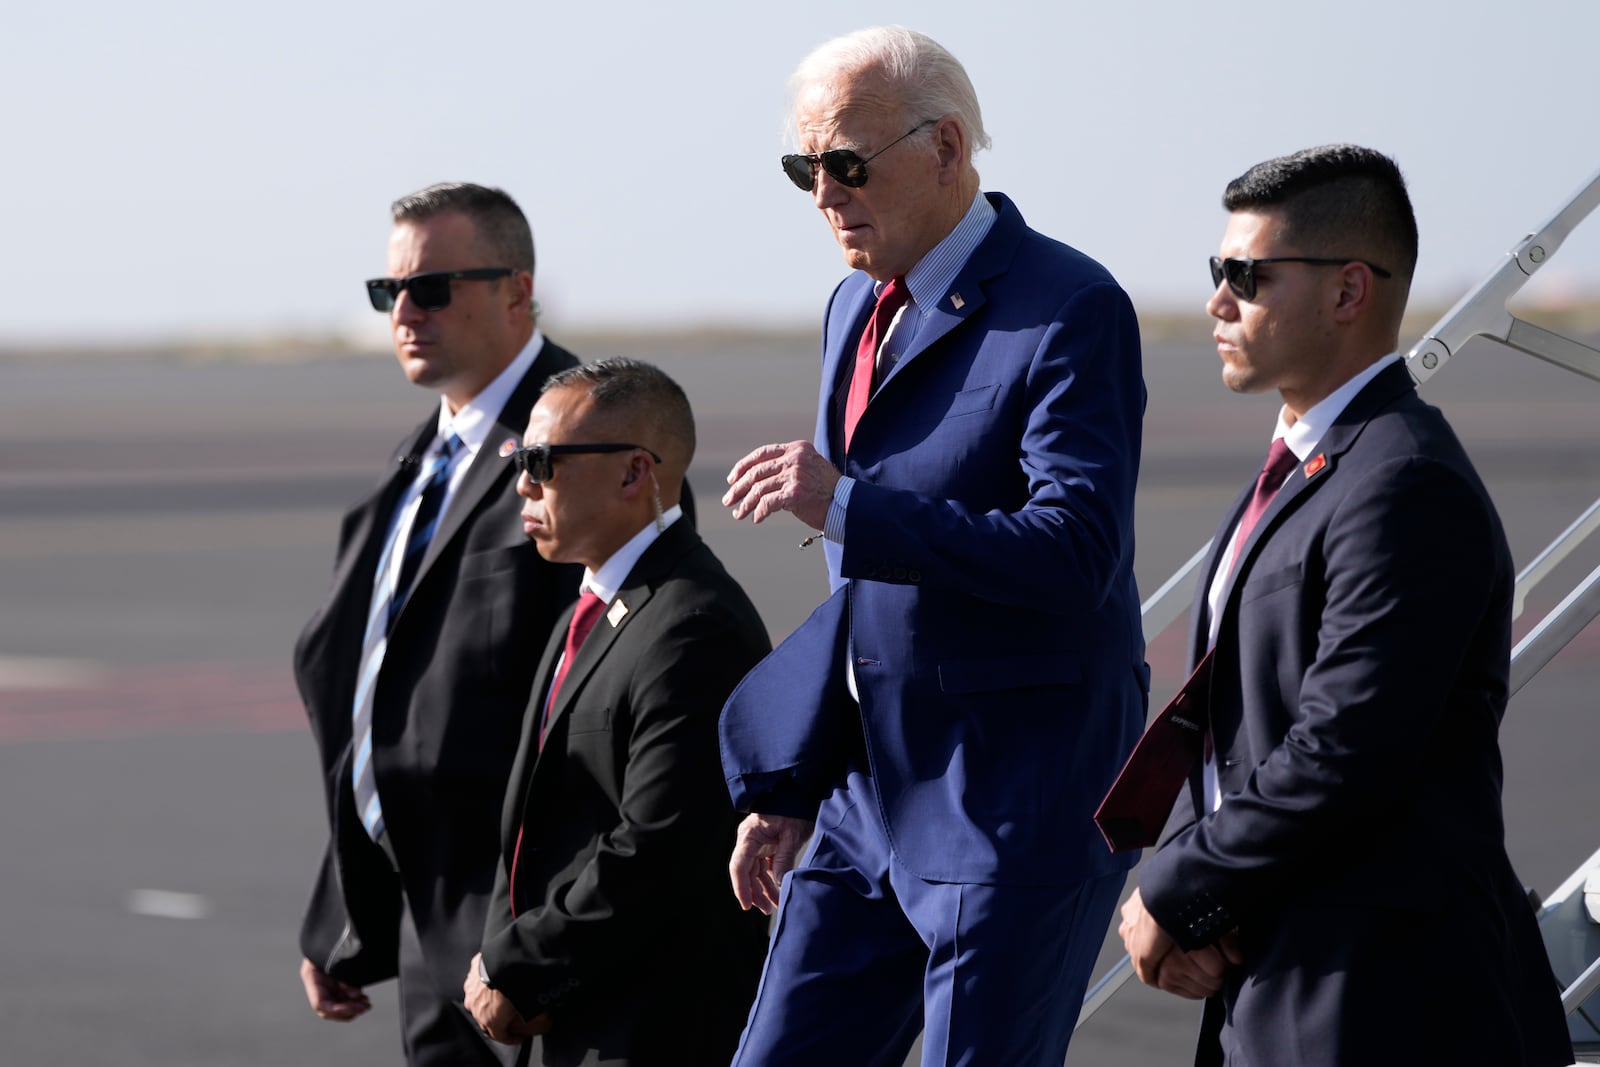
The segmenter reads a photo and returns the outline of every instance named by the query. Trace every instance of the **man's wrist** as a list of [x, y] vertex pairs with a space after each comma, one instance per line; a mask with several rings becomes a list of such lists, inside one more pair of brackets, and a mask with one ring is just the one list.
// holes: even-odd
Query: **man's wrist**
[[848, 476], [841, 476], [834, 489], [826, 516], [823, 531], [823, 535], [826, 539], [835, 543], [842, 543], [844, 538], [846, 514], [851, 493], [856, 480]]

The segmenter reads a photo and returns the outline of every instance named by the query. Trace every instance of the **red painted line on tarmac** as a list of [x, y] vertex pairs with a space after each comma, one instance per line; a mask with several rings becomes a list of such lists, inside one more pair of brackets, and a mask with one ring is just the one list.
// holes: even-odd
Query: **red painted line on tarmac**
[[306, 719], [287, 663], [277, 666], [243, 662], [214, 661], [109, 669], [84, 686], [0, 690], [0, 744], [40, 741], [179, 735], [270, 733], [306, 729]]
[[[37, 741], [217, 734], [259, 734], [306, 730], [306, 716], [294, 685], [290, 666], [240, 661], [205, 661], [106, 669], [81, 686], [0, 689], [0, 745]], [[1180, 623], [1170, 627], [1149, 646], [1147, 657], [1152, 669], [1152, 707], [1158, 707], [1184, 678], [1186, 626]], [[1600, 659], [1600, 626], [1590, 626], [1557, 659], [1558, 664], [1594, 663]], [[1543, 613], [1530, 611], [1518, 627], [1518, 637]]]

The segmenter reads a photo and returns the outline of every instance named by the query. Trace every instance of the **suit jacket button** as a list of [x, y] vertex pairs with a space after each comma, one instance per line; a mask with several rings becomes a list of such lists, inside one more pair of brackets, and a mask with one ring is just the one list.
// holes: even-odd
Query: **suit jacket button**
[[907, 576], [910, 581], [914, 583], [919, 583], [922, 579], [922, 575], [920, 571], [916, 569], [912, 569], [907, 572]]
[[906, 568], [902, 567], [895, 567], [893, 570], [892, 577], [896, 580], [903, 580], [906, 578], [907, 574]]

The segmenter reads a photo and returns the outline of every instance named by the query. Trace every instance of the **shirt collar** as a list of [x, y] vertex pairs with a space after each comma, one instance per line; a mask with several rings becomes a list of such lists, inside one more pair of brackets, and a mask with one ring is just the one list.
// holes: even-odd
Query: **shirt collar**
[[[978, 245], [988, 235], [998, 212], [980, 191], [959, 223], [906, 273], [906, 283], [912, 302], [923, 308], [932, 308], [943, 297]], [[883, 282], [874, 286], [875, 295], [881, 293]]]
[[1397, 351], [1376, 361], [1350, 379], [1312, 407], [1290, 427], [1281, 408], [1273, 439], [1282, 437], [1297, 459], [1303, 462], [1311, 455], [1322, 438], [1338, 419], [1350, 402], [1365, 386], [1383, 370], [1400, 359]]
[[586, 568], [579, 591], [591, 591], [608, 604], [612, 602], [641, 556], [659, 537], [664, 530], [680, 519], [682, 512], [681, 505], [675, 505], [663, 513], [661, 524], [652, 520], [603, 563], [596, 572]]
[[534, 363], [545, 342], [542, 334], [536, 327], [528, 342], [506, 368], [475, 396], [452, 415], [446, 401], [441, 396], [437, 435], [442, 440], [453, 432], [460, 438], [469, 456], [475, 456], [489, 435], [512, 393]]

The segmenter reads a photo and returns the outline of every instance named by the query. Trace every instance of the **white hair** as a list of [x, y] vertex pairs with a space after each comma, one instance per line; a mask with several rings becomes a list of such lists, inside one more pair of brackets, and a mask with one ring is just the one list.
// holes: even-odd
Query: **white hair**
[[849, 74], [871, 68], [881, 73], [898, 92], [909, 123], [954, 116], [967, 134], [968, 154], [990, 147], [975, 90], [961, 63], [932, 38], [901, 26], [881, 26], [859, 30], [823, 43], [802, 60], [789, 80], [789, 112], [792, 116], [800, 95], [809, 86], [834, 82]]

